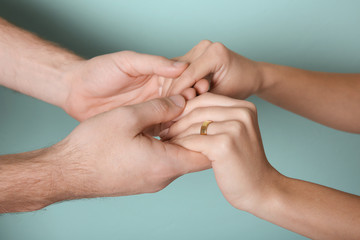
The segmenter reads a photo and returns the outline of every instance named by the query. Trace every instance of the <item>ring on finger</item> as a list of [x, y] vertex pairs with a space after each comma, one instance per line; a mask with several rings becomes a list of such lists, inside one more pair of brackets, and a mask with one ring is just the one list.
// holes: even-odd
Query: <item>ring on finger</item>
[[201, 126], [200, 133], [200, 135], [207, 135], [207, 129], [209, 125], [214, 121], [211, 120], [207, 120], [203, 122]]

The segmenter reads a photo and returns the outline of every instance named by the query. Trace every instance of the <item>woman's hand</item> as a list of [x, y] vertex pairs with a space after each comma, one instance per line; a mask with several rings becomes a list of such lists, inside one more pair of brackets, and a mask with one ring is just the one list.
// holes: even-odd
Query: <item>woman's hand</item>
[[[257, 114], [256, 107], [252, 103], [241, 100], [235, 100], [227, 97], [206, 93], [188, 102], [186, 109], [180, 119], [170, 127], [165, 139], [191, 150], [200, 152], [206, 156], [211, 162], [217, 182], [224, 196], [234, 207], [244, 210], [249, 210], [270, 193], [275, 180], [280, 175], [269, 163], [266, 158], [263, 147], [257, 120]], [[200, 128], [205, 119], [214, 121], [208, 126], [207, 135], [199, 135]]]
[[190, 63], [189, 67], [184, 71], [181, 75], [171, 86], [170, 91], [170, 95], [182, 92], [189, 86], [194, 86], [198, 93], [201, 94], [209, 90], [209, 81], [211, 85], [210, 91], [214, 93], [229, 96], [240, 99], [244, 99], [257, 92], [266, 85], [264, 82], [261, 64], [246, 58], [230, 50], [220, 43], [219, 42], [213, 43], [207, 40], [203, 40], [186, 54], [184, 56], [176, 58], [176, 60]]
[[[178, 121], [169, 128], [167, 136], [172, 142], [191, 150], [200, 152], [208, 157], [211, 162], [219, 188], [227, 200], [236, 208], [247, 211], [259, 217], [275, 224], [313, 239], [359, 239], [360, 233], [358, 226], [360, 222], [360, 197], [316, 184], [286, 177], [277, 172], [268, 162], [265, 155], [258, 126], [256, 108], [252, 103], [207, 93], [188, 102], [186, 109]], [[207, 135], [199, 135], [200, 128], [205, 119], [215, 121], [208, 125]]]

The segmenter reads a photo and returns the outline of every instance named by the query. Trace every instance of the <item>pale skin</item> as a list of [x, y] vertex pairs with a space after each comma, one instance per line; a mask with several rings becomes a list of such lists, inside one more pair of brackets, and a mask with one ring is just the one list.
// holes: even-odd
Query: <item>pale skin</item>
[[[62, 108], [71, 116], [80, 121], [84, 120], [95, 115], [118, 107], [137, 103], [167, 95], [173, 80], [181, 74], [187, 67], [187, 63], [170, 60], [164, 57], [137, 53], [129, 51], [125, 51], [99, 56], [86, 60], [70, 52], [13, 25], [0, 18], [0, 85], [12, 89]], [[185, 91], [180, 92], [188, 99], [195, 97], [195, 89], [188, 87], [184, 87]]]
[[[311, 183], [285, 177], [272, 168], [265, 156], [257, 124], [256, 111], [253, 105], [246, 102], [211, 95], [206, 97], [200, 97], [190, 101], [187, 107], [174, 125], [162, 131], [161, 136], [188, 148], [205, 154], [211, 161], [219, 186], [227, 200], [234, 206], [288, 229], [314, 239], [359, 239], [360, 211], [360, 197]], [[356, 73], [343, 74], [337, 73], [325, 73], [309, 71], [250, 60], [228, 49], [220, 43], [214, 43], [206, 40], [201, 42], [185, 55], [176, 59], [189, 62], [189, 66], [171, 87], [170, 91], [179, 91], [184, 81], [194, 85], [195, 90], [209, 87], [211, 92], [240, 99], [244, 99], [254, 94], [272, 103], [298, 114], [333, 128], [354, 133], [360, 133], [360, 74]], [[199, 136], [199, 130], [203, 120], [215, 120], [208, 128], [209, 136]], [[216, 142], [217, 148], [212, 147]]]
[[[266, 160], [257, 124], [256, 111], [253, 105], [242, 101], [238, 102], [218, 96], [208, 95], [206, 98], [202, 96], [190, 102], [177, 123], [161, 132], [163, 138], [204, 154], [210, 159], [220, 188], [226, 198], [232, 205], [285, 228], [314, 239], [360, 239], [360, 200], [357, 196], [311, 183], [286, 177], [277, 172]], [[360, 133], [360, 73], [326, 73], [309, 71], [266, 63], [253, 61], [233, 52], [220, 43], [213, 43], [206, 40], [201, 42], [184, 56], [176, 59], [190, 62], [189, 66], [171, 87], [170, 91], [179, 91], [184, 81], [194, 85], [196, 89], [207, 88], [211, 82], [210, 92], [225, 95], [240, 99], [244, 99], [254, 94], [272, 103], [298, 114], [333, 128], [353, 133]], [[199, 130], [202, 122], [209, 119], [216, 121], [209, 126], [209, 136], [199, 136]]]
[[240, 99], [244, 99], [254, 94], [278, 106], [330, 127], [340, 130], [355, 133], [360, 133], [360, 73], [329, 73], [309, 71], [295, 68], [250, 60], [228, 49], [222, 43], [213, 43], [205, 39], [183, 56], [175, 59], [191, 63], [188, 67], [170, 88], [169, 94], [180, 92], [184, 87], [193, 85], [201, 94], [209, 85], [207, 80], [211, 81], [211, 92]]
[[[37, 210], [55, 202], [70, 199], [89, 197], [118, 196], [158, 191], [182, 174], [208, 168], [209, 164], [201, 154], [192, 152], [176, 145], [166, 144], [150, 137], [147, 133], [153, 133], [161, 122], [168, 122], [181, 113], [185, 100], [179, 96], [175, 99], [182, 107], [177, 106], [168, 99], [155, 100], [138, 105], [133, 105], [166, 95], [171, 82], [186, 69], [187, 64], [162, 57], [126, 51], [109, 54], [86, 60], [72, 53], [0, 19], [0, 85], [4, 86], [57, 106], [79, 121], [84, 121], [65, 139], [52, 147], [24, 153], [0, 156], [0, 213]], [[195, 97], [195, 90], [188, 87], [182, 94], [188, 98]], [[107, 113], [94, 117], [103, 112]]]
[[[223, 96], [207, 93], [187, 102], [186, 113], [179, 120], [170, 127], [167, 136], [168, 142], [175, 143], [186, 148], [203, 154], [210, 160], [218, 186], [229, 203], [238, 209], [246, 211], [275, 224], [313, 239], [360, 239], [360, 233], [360, 204], [360, 197], [316, 184], [286, 177], [274, 169], [268, 161], [265, 155], [258, 125], [256, 108], [252, 103], [241, 100], [237, 100]], [[210, 119], [214, 121], [208, 126], [207, 135], [200, 135], [199, 131], [204, 119]]]
[[[202, 116], [206, 111], [195, 114], [196, 107], [187, 107], [180, 117], [184, 101], [179, 95], [176, 100], [180, 107], [168, 98], [125, 107], [117, 107], [141, 102], [158, 97], [181, 93], [189, 100], [196, 95], [192, 85], [200, 95], [208, 90], [210, 79], [212, 92], [242, 99], [255, 94], [284, 108], [334, 128], [359, 134], [360, 98], [358, 93], [360, 89], [359, 74], [320, 73], [252, 61], [229, 50], [220, 43], [202, 42], [184, 56], [173, 61], [160, 57], [126, 51], [102, 56], [86, 60], [43, 40], [0, 19], [0, 84], [7, 87], [58, 106], [82, 123], [66, 139], [52, 147], [27, 153], [0, 156], [1, 212], [32, 211], [61, 200], [87, 197], [116, 196], [158, 191], [182, 174], [208, 168], [211, 163], [216, 172], [229, 171], [229, 176], [245, 182], [239, 187], [231, 178], [217, 178], [221, 190], [232, 205], [289, 229], [313, 238], [358, 238], [358, 232], [352, 227], [359, 224], [359, 197], [320, 186], [284, 177], [271, 167], [264, 156], [256, 120], [255, 107], [248, 103], [231, 102], [233, 110], [225, 112], [237, 112], [236, 117], [222, 120], [224, 124], [215, 122], [208, 128], [218, 129], [219, 141], [229, 157], [227, 162], [216, 159], [216, 154], [207, 152], [199, 145], [194, 144], [195, 151], [201, 152], [209, 158], [210, 162], [202, 155], [185, 149], [170, 142], [162, 143], [146, 134], [150, 127], [177, 117], [181, 120], [169, 129], [174, 129], [180, 125], [185, 126], [184, 134], [179, 136], [166, 129], [161, 134], [173, 134], [172, 141], [191, 149], [187, 144], [191, 139], [193, 126], [188, 126], [193, 119], [198, 132], [200, 120], [188, 117], [189, 123], [184, 122], [185, 116]], [[240, 138], [249, 151], [239, 151], [233, 137]], [[264, 195], [270, 199], [255, 209], [252, 200], [263, 200]], [[268, 191], [258, 187], [252, 193], [248, 190], [260, 185], [269, 186]], [[229, 126], [238, 130], [235, 135], [226, 131]], [[134, 125], [120, 125], [130, 119], [134, 119]], [[343, 219], [342, 224], [335, 223], [330, 219]], [[295, 208], [287, 203], [289, 199], [297, 204]], [[344, 208], [334, 206], [336, 202], [344, 203]], [[139, 152], [139, 144], [143, 146], [144, 152]], [[219, 108], [229, 108], [228, 103]], [[119, 142], [121, 147], [108, 139]], [[217, 106], [223, 100], [212, 103]], [[124, 119], [114, 123], [113, 119]], [[100, 141], [91, 137], [96, 135]], [[154, 111], [160, 113], [154, 117]], [[248, 169], [253, 175], [243, 170]], [[94, 116], [105, 111], [109, 112]]]
[[25, 153], [0, 156], [0, 213], [32, 211], [37, 210], [56, 202], [72, 199], [131, 195], [135, 194], [156, 192], [162, 189], [178, 177], [184, 174], [209, 168], [210, 164], [206, 157], [199, 153], [187, 150], [180, 146], [174, 144], [162, 142], [143, 132], [153, 125], [171, 120], [181, 114], [185, 105], [185, 99], [180, 95], [169, 98], [161, 98], [134, 105], [117, 108], [84, 121], [67, 137], [57, 144], [48, 148]]

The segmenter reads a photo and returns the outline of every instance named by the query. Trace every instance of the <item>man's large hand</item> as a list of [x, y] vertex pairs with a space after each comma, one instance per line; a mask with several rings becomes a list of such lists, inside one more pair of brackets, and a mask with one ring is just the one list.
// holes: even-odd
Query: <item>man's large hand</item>
[[64, 81], [67, 83], [69, 91], [68, 96], [63, 108], [70, 115], [76, 119], [82, 121], [99, 113], [113, 109], [120, 106], [135, 104], [151, 99], [166, 95], [167, 88], [171, 85], [172, 79], [178, 77], [187, 67], [187, 63], [177, 62], [163, 57], [137, 53], [128, 51], [121, 52], [99, 56], [89, 60], [84, 61], [80, 61], [65, 74]]
[[65, 186], [74, 186], [67, 189], [75, 189], [68, 197], [73, 198], [130, 195], [135, 194], [159, 191], [175, 179], [186, 173], [203, 170], [210, 167], [210, 162], [202, 154], [193, 152], [176, 145], [162, 142], [144, 133], [144, 129], [156, 124], [172, 120], [182, 112], [186, 101], [180, 95], [169, 98], [154, 99], [140, 104], [122, 107], [100, 114], [81, 123], [59, 146], [64, 152], [68, 152], [69, 157], [63, 160], [62, 171], [64, 176]]

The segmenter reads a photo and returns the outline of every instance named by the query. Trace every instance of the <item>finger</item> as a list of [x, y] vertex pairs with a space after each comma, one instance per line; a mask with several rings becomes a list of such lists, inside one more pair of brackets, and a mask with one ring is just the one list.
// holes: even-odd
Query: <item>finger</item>
[[210, 84], [208, 80], [206, 79], [202, 79], [198, 81], [197, 81], [194, 86], [194, 88], [198, 94], [202, 94], [207, 92], [209, 90], [210, 86]]
[[180, 119], [187, 115], [195, 109], [203, 107], [211, 107], [215, 106], [230, 107], [241, 107], [248, 108], [252, 110], [256, 111], [255, 105], [252, 103], [247, 101], [235, 99], [228, 97], [211, 93], [205, 93], [187, 102], [186, 107], [182, 114], [173, 121], [176, 121]]
[[173, 157], [176, 157], [176, 159], [174, 158], [174, 163], [180, 171], [181, 174], [183, 174], [205, 170], [211, 168], [211, 163], [206, 156], [198, 152], [189, 150], [177, 145], [169, 143], [167, 147], [170, 152], [174, 152], [175, 150], [176, 154]]
[[[193, 66], [193, 68], [197, 68], [199, 64], [197, 62], [203, 58], [204, 53], [207, 53], [207, 49], [212, 45], [212, 42], [208, 40], [203, 40], [199, 43], [183, 56], [175, 58], [176, 60], [181, 61], [187, 62], [191, 64], [195, 64], [197, 66]], [[188, 87], [192, 87], [198, 79], [192, 79], [190, 74], [190, 77], [181, 76], [177, 79], [175, 79], [175, 80], [169, 91], [171, 95], [178, 94]], [[200, 79], [206, 76], [207, 74], [203, 76], [198, 78]], [[188, 73], [191, 74], [191, 72]]]
[[205, 78], [208, 74], [216, 72], [220, 65], [220, 64], [215, 56], [211, 56], [210, 52], [206, 52], [203, 54], [190, 64], [186, 69], [174, 83], [171, 87], [170, 90], [171, 93], [174, 94], [182, 91], [187, 87], [193, 86], [198, 80]]
[[171, 60], [164, 57], [138, 53], [130, 51], [124, 51], [122, 52], [114, 53], [112, 54], [119, 68], [124, 72], [132, 76], [151, 75], [156, 74], [165, 77], [174, 78], [179, 76], [186, 68], [188, 64], [184, 62], [180, 62]]
[[196, 134], [194, 135], [189, 135], [185, 137], [181, 138], [172, 139], [172, 140], [168, 142], [175, 144], [176, 144], [192, 151], [198, 152], [208, 157], [209, 160], [212, 161], [211, 157], [209, 158], [210, 154], [210, 150], [213, 146], [219, 142], [217, 137], [221, 135], [200, 135]]
[[167, 122], [173, 119], [179, 115], [183, 111], [185, 104], [185, 99], [181, 95], [178, 95], [167, 98], [161, 98], [155, 99], [145, 102], [138, 104], [125, 107], [123, 108], [127, 109], [128, 113], [130, 119], [129, 120], [132, 124], [132, 128], [134, 131], [135, 136], [140, 133], [145, 129], [156, 124]]
[[[242, 125], [241, 122], [234, 120], [228, 120], [230, 121], [226, 121], [214, 122], [210, 123], [207, 128], [207, 135], [215, 135], [225, 133], [232, 133], [230, 132], [238, 133]], [[169, 136], [169, 138], [182, 138], [187, 136], [192, 135], [200, 134], [200, 130], [203, 123], [204, 122], [196, 122], [198, 123], [194, 123], [188, 127], [188, 128], [181, 132], [180, 131], [178, 135]]]
[[153, 126], [155, 127], [153, 127], [148, 128], [152, 131], [145, 131], [143, 132], [152, 136], [159, 136], [161, 139], [161, 136], [166, 136], [167, 133], [171, 125], [174, 124], [174, 121], [168, 121], [170, 122], [161, 123]]
[[207, 40], [202, 40], [188, 52], [183, 56], [181, 56], [173, 58], [172, 59], [176, 61], [180, 61], [187, 62], [191, 63], [192, 62], [203, 54], [212, 43], [211, 41]]
[[[206, 120], [210, 120], [215, 122], [230, 121], [230, 120], [241, 121], [245, 123], [252, 121], [247, 109], [246, 108], [232, 107], [213, 107], [211, 108], [199, 108], [195, 110], [178, 121], [173, 124], [169, 129], [166, 135], [161, 137], [164, 139], [169, 139], [180, 134], [185, 131], [195, 123], [202, 123]], [[197, 130], [200, 131], [200, 126]], [[208, 127], [210, 127], [211, 123]]]
[[193, 88], [189, 88], [185, 90], [184, 90], [181, 94], [187, 101], [192, 99], [196, 97], [196, 90]]

